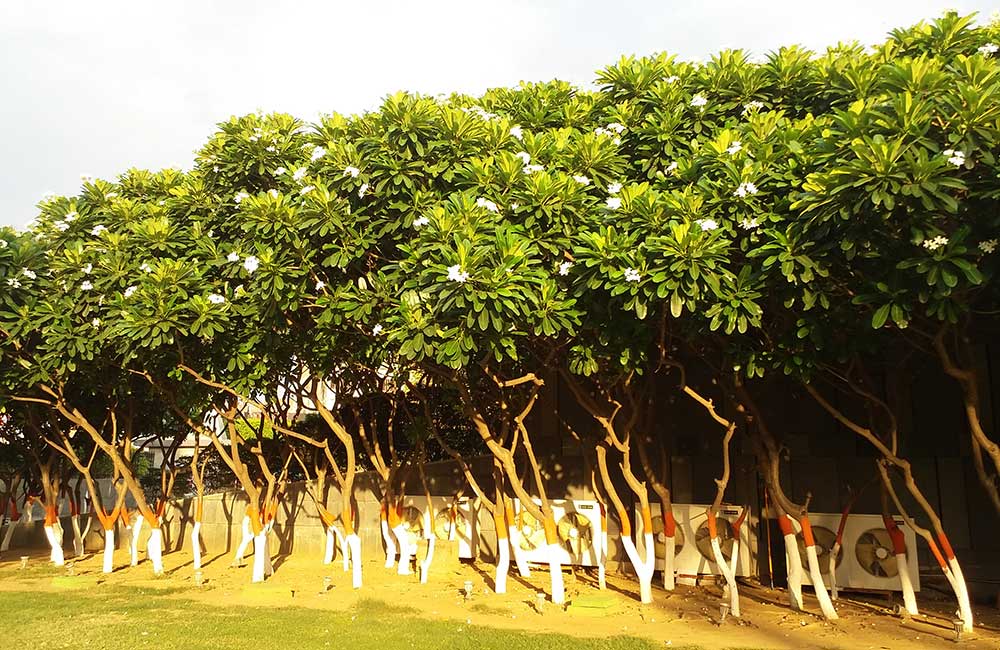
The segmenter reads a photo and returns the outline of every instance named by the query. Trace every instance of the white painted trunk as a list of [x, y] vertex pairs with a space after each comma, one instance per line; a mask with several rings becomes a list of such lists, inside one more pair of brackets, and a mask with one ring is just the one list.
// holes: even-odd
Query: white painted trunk
[[901, 586], [905, 609], [910, 616], [917, 616], [919, 612], [907, 562], [907, 553], [896, 553], [897, 565]]
[[813, 588], [824, 617], [828, 620], [837, 620], [839, 617], [827, 592], [821, 570], [815, 545], [808, 545], [806, 549], [807, 560]]
[[523, 578], [527, 578], [531, 576], [529, 566], [520, 543], [521, 537], [520, 531], [513, 524], [508, 527], [509, 539], [514, 559], [519, 575]]
[[509, 571], [510, 561], [510, 545], [507, 538], [498, 538], [498, 556], [496, 568], [494, 589], [495, 593], [501, 594], [506, 593], [507, 577]]
[[162, 559], [163, 545], [162, 528], [152, 526], [150, 536], [147, 542], [147, 556], [152, 563], [154, 576], [159, 576], [163, 574], [163, 566]]
[[334, 525], [335, 526], [331, 526], [337, 538], [341, 553], [343, 570], [345, 572], [350, 571], [350, 553], [347, 540], [340, 528]]
[[4, 534], [2, 541], [0, 544], [0, 553], [5, 552], [9, 550], [12, 537], [16, 527], [19, 521], [11, 520]]
[[606, 563], [608, 555], [608, 536], [607, 531], [602, 531], [600, 536], [598, 545], [599, 549], [598, 580], [598, 585], [600, 590], [606, 589]]
[[254, 551], [252, 574], [251, 583], [259, 583], [264, 581], [267, 564], [267, 534], [263, 530], [261, 533], [253, 537]]
[[802, 570], [801, 559], [795, 534], [790, 533], [783, 536], [785, 544], [788, 590], [790, 604], [794, 609], [803, 610], [802, 589]]
[[953, 585], [958, 601], [960, 616], [963, 622], [963, 632], [973, 632], [974, 620], [970, 599], [962, 570], [956, 558], [952, 557], [947, 559], [954, 579]]
[[114, 528], [104, 530], [104, 533], [103, 573], [112, 573], [114, 568], [113, 559], [114, 559], [115, 541], [115, 532]]
[[130, 545], [130, 565], [134, 567], [138, 565], [138, 557], [139, 539], [141, 532], [143, 521], [143, 516], [139, 513], [131, 527]]
[[628, 558], [634, 568], [640, 588], [640, 599], [642, 603], [647, 604], [652, 602], [652, 579], [655, 567], [655, 548], [653, 544], [653, 536], [651, 532], [643, 534], [643, 546], [646, 558], [641, 558], [633, 540], [628, 536], [621, 536], [621, 542]]
[[201, 522], [197, 520], [193, 525], [191, 533], [191, 539], [193, 559], [193, 567], [195, 571], [201, 570], [201, 541], [200, 534]]
[[323, 565], [328, 565], [333, 562], [335, 551], [335, 535], [334, 528], [331, 526], [325, 530], [325, 548], [323, 560]]
[[565, 602], [565, 591], [561, 565], [559, 560], [562, 550], [558, 543], [554, 543], [547, 546], [547, 552], [551, 584], [552, 602], [558, 605], [563, 605]]
[[381, 531], [385, 547], [385, 553], [386, 557], [384, 567], [390, 569], [395, 565], [397, 550], [393, 535], [390, 530], [386, 519], [383, 516], [380, 520]]
[[76, 557], [81, 557], [84, 553], [83, 534], [80, 527], [79, 515], [72, 515], [70, 520], [73, 533], [73, 543], [74, 553]]
[[352, 581], [353, 588], [358, 589], [362, 587], [362, 562], [360, 537], [355, 533], [346, 536], [346, 543], [350, 553], [351, 565], [353, 570]]
[[50, 560], [55, 566], [60, 567], [64, 566], [65, 562], [62, 546], [62, 529], [57, 524], [53, 525], [45, 524], [44, 529], [46, 537], [50, 545]]
[[675, 569], [676, 537], [672, 535], [670, 536], [664, 536], [665, 551], [663, 569], [662, 574], [663, 588], [668, 591], [673, 591], [675, 587]]
[[841, 545], [839, 541], [836, 540], [829, 556], [828, 567], [828, 571], [830, 578], [831, 598], [834, 602], [838, 600], [838, 586], [836, 574], [837, 559], [841, 549]]
[[254, 536], [251, 527], [249, 516], [244, 516], [242, 522], [242, 535], [240, 543], [234, 555], [232, 566], [239, 566], [243, 561], [246, 551], [250, 544], [254, 540]]
[[[723, 575], [726, 585], [725, 591], [728, 595], [730, 600], [730, 611], [731, 615], [737, 618], [741, 617], [738, 587], [735, 577], [735, 570], [734, 566], [727, 562], [722, 552], [718, 537], [714, 537], [710, 541], [711, 546], [716, 565]], [[738, 557], [738, 540], [734, 539], [732, 552], [734, 557]]]
[[433, 558], [436, 540], [433, 535], [427, 539], [427, 548], [425, 557], [420, 566], [420, 582], [423, 584], [428, 582], [429, 571]]
[[409, 535], [404, 524], [399, 524], [392, 530], [398, 541], [400, 550], [397, 571], [397, 575], [411, 575], [411, 555], [414, 551], [414, 545], [410, 542]]

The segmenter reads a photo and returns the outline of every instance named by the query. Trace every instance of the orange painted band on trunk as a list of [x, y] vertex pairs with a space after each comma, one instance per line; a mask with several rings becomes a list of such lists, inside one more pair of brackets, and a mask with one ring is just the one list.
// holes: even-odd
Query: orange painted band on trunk
[[195, 516], [195, 522], [202, 522], [203, 512], [203, 497], [198, 497], [196, 501]]
[[946, 573], [950, 570], [946, 560], [941, 553], [938, 546], [933, 539], [928, 540], [928, 544], [932, 553], [942, 569]]
[[45, 524], [50, 525], [54, 524], [58, 519], [57, 509], [53, 506], [47, 506], [45, 509], [46, 514], [45, 517]]
[[627, 512], [623, 510], [618, 510], [618, 515], [620, 522], [620, 533], [622, 536], [631, 537], [632, 533], [632, 526]]
[[504, 511], [507, 519], [508, 525], [515, 525], [515, 516], [512, 504], [508, 503], [504, 503]]
[[643, 533], [651, 533], [653, 529], [652, 522], [652, 517], [650, 509], [647, 505], [646, 507], [642, 508], [641, 512], [643, 524]]
[[836, 537], [836, 543], [842, 543], [845, 529], [851, 508], [851, 504], [849, 504], [843, 508], [840, 519]]
[[70, 499], [70, 512], [72, 516], [76, 516], [80, 514], [79, 510], [79, 506], [76, 499]]
[[807, 515], [803, 514], [800, 519], [799, 522], [801, 526], [804, 543], [805, 547], [815, 547], [815, 541], [810, 523]]
[[125, 525], [129, 525], [129, 516], [128, 512], [127, 507], [122, 507], [119, 513], [119, 517], [121, 522]]
[[398, 526], [401, 521], [400, 515], [395, 507], [387, 508], [387, 520], [389, 528], [393, 529]]
[[507, 539], [507, 527], [504, 518], [503, 508], [497, 507], [492, 514], [498, 539]]
[[319, 510], [320, 517], [325, 527], [328, 528], [335, 523], [335, 517], [330, 511], [323, 507], [320, 507]]
[[741, 528], [747, 517], [748, 509], [744, 507], [741, 511], [741, 513], [738, 518], [734, 521], [732, 525], [734, 538], [738, 538], [741, 530]]
[[547, 544], [558, 544], [559, 542], [556, 525], [555, 521], [553, 517], [547, 517], [543, 523], [546, 541]]
[[255, 536], [260, 534], [263, 529], [263, 524], [261, 520], [260, 514], [256, 508], [248, 508], [248, 515], [250, 519], [252, 532], [253, 532]]
[[779, 515], [777, 519], [779, 527], [783, 536], [785, 535], [794, 534], [795, 531], [790, 518], [786, 515]]
[[906, 553], [906, 545], [904, 535], [895, 522], [890, 516], [883, 516], [883, 520], [886, 530], [889, 535], [893, 545], [894, 553], [897, 555]]
[[945, 555], [948, 560], [952, 560], [955, 559], [955, 555], [948, 539], [944, 532], [938, 533], [938, 540]]
[[12, 521], [16, 521], [16, 520], [20, 519], [20, 514], [17, 507], [16, 500], [11, 499], [11, 517]]
[[672, 513], [672, 508], [667, 508], [665, 514], [663, 515], [664, 533], [667, 537], [674, 537], [676, 532], [676, 521]]
[[717, 527], [716, 516], [710, 507], [707, 511], [707, 522], [710, 538], [711, 539], [717, 539]]
[[354, 526], [352, 512], [349, 507], [342, 510], [342, 516], [344, 528], [344, 532], [345, 536], [348, 536], [354, 534]]

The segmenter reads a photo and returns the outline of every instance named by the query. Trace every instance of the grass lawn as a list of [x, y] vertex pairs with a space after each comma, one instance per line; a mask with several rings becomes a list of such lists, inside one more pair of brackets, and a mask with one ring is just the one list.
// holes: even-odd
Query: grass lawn
[[374, 600], [360, 600], [351, 610], [334, 612], [296, 607], [250, 607], [221, 602], [213, 607], [161, 589], [142, 589], [109, 585], [87, 590], [47, 591], [0, 591], [0, 610], [3, 614], [3, 647], [20, 650], [51, 648], [134, 648], [230, 650], [272, 648], [338, 648], [392, 650], [407, 648], [496, 649], [647, 649], [657, 647], [649, 641], [626, 637], [586, 639], [512, 631], [444, 621], [431, 621], [416, 617], [413, 610]]

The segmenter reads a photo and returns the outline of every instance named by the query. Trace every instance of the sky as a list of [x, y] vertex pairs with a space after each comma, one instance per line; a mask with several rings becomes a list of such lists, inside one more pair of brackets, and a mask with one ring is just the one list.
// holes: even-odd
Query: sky
[[666, 51], [687, 59], [705, 59], [722, 48], [742, 48], [758, 55], [794, 42], [817, 50], [840, 41], [881, 42], [888, 30], [938, 16], [944, 9], [978, 13], [984, 22], [997, 6], [995, 0], [944, 1], [920, 0], [766, 0], [753, 2], [730, 0], [566, 0], [495, 2], [432, 0], [409, 1], [369, 0], [347, 3], [334, 0], [171, 0], [167, 3], [138, 0], [1, 0], [0, 5], [0, 169], [0, 225], [24, 226], [37, 215], [36, 204], [44, 193], [76, 194], [82, 173], [112, 180], [128, 168], [190, 167], [193, 155], [223, 119], [259, 109], [288, 112], [309, 121], [325, 112], [353, 113], [378, 106], [382, 97], [396, 91], [477, 93], [491, 87], [558, 78], [586, 85], [596, 71], [624, 55]]

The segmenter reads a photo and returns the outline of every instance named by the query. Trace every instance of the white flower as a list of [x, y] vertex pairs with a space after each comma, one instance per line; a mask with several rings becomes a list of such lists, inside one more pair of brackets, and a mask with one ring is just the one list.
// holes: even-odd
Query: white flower
[[274, 170], [273, 175], [278, 176], [285, 174], [287, 171], [286, 167], [280, 166]]
[[486, 209], [497, 214], [498, 210], [497, 204], [483, 197], [479, 197], [476, 202], [477, 207], [481, 207]]
[[668, 76], [665, 80], [666, 83], [671, 83], [671, 84], [676, 82], [679, 81], [679, 77], [675, 75]]
[[729, 155], [734, 155], [742, 150], [742, 145], [740, 141], [734, 141], [731, 145], [726, 151]]
[[606, 200], [606, 207], [611, 210], [616, 210], [620, 208], [622, 204], [621, 198], [617, 197], [608, 197]]
[[238, 253], [234, 251], [235, 252], [230, 252], [227, 256], [227, 261], [234, 263], [239, 261], [240, 257]]
[[64, 217], [64, 221], [68, 223], [73, 221], [74, 220], [79, 216], [77, 212], [75, 211], [69, 211]]
[[666, 167], [666, 172], [672, 172], [677, 170], [678, 166], [678, 165], [677, 161], [673, 161]]
[[468, 273], [462, 270], [460, 265], [456, 264], [448, 268], [448, 279], [460, 283], [465, 283], [470, 277]]
[[117, 192], [109, 192], [104, 196], [108, 199], [117, 198], [118, 196]]
[[948, 158], [948, 162], [957, 167], [962, 167], [965, 163], [965, 152], [947, 149], [941, 153]]
[[591, 180], [587, 176], [583, 175], [574, 175], [573, 180], [582, 185], [587, 186], [591, 184]]
[[937, 236], [931, 239], [927, 239], [922, 242], [922, 246], [929, 251], [935, 251], [943, 246], [947, 245], [949, 241], [947, 237], [941, 236]]
[[92, 328], [96, 329], [100, 327], [101, 321], [99, 318], [96, 317], [92, 319], [91, 324]]
[[625, 126], [617, 122], [613, 122], [606, 126], [607, 129], [616, 133], [620, 135], [622, 133], [626, 130]]
[[983, 241], [978, 244], [978, 248], [984, 253], [993, 253], [996, 249], [999, 242], [995, 239], [992, 239]]
[[353, 166], [347, 166], [344, 170], [344, 175], [349, 175], [353, 178], [357, 178], [360, 173], [359, 169]]
[[362, 184], [358, 191], [358, 198], [364, 198], [368, 191], [370, 186], [368, 182]]
[[621, 183], [617, 182], [612, 182], [614, 183], [609, 184], [607, 188], [608, 193], [614, 195], [619, 193], [623, 187]]
[[522, 127], [516, 125], [511, 128], [509, 133], [513, 137], [519, 139], [523, 137]]
[[604, 136], [610, 136], [612, 132], [603, 127], [596, 127], [593, 132], [595, 135]]
[[277, 148], [273, 145], [268, 145], [270, 146], [266, 147], [266, 151], [274, 153], [275, 152], [277, 152]]
[[53, 225], [57, 230], [61, 231], [65, 231], [69, 228], [69, 224], [63, 221], [56, 221]]
[[210, 303], [217, 305], [225, 303], [225, 298], [221, 295], [212, 293], [207, 298]]
[[566, 261], [559, 264], [559, 275], [564, 276], [568, 275], [569, 271], [573, 266], [573, 262]]
[[88, 291], [92, 289], [93, 289], [93, 284], [88, 280], [84, 280], [80, 285], [80, 289], [83, 291]]
[[152, 267], [147, 263], [144, 262], [140, 267], [140, 270], [146, 273], [150, 273], [152, 271]]
[[213, 166], [213, 172], [217, 173], [221, 170], [220, 169], [218, 165], [214, 165], [216, 166]]
[[511, 212], [515, 211], [520, 207], [518, 202], [512, 202], [509, 204], [509, 208]]
[[523, 165], [527, 165], [530, 164], [531, 158], [530, 154], [524, 151], [520, 151], [514, 155], [522, 160]]
[[12, 277], [7, 279], [7, 284], [12, 287], [16, 289], [21, 287], [21, 285], [20, 281], [16, 278]]
[[252, 273], [256, 271], [259, 267], [259, 260], [254, 256], [249, 256], [244, 259], [243, 265], [245, 269], [248, 273]]
[[277, 199], [279, 195], [279, 192], [275, 189], [273, 188], [268, 191], [268, 195], [273, 198]]
[[540, 172], [544, 170], [544, 166], [537, 164], [529, 164], [524, 166], [523, 171], [524, 173], [529, 174], [537, 172]]
[[760, 225], [756, 218], [744, 218], [740, 223], [740, 227], [746, 230], [751, 230], [756, 228]]
[[89, 263], [82, 268], [82, 272], [86, 275], [91, 273], [93, 269], [93, 264]]
[[734, 192], [734, 196], [741, 198], [744, 198], [750, 195], [754, 195], [758, 193], [758, 189], [754, 183], [750, 182], [743, 182]]
[[624, 272], [624, 277], [627, 282], [639, 282], [641, 278], [640, 272], [635, 269], [631, 268], [627, 268]]
[[372, 335], [377, 336], [383, 331], [383, 326], [380, 324], [376, 324], [372, 329]]
[[126, 299], [132, 297], [136, 292], [138, 287], [136, 285], [132, 285], [127, 287], [123, 294]]
[[311, 155], [311, 161], [315, 162], [324, 156], [326, 152], [325, 148], [321, 147], [316, 147], [313, 151]]
[[0, 249], [4, 249], [8, 247], [8, 241], [5, 239], [0, 239]]
[[1000, 47], [996, 44], [992, 43], [988, 43], [978, 48], [979, 53], [984, 56], [989, 56], [995, 54], [1000, 51]]
[[308, 194], [310, 192], [315, 189], [315, 186], [311, 185], [306, 185], [299, 190], [299, 194], [302, 195]]
[[695, 94], [692, 98], [690, 103], [692, 107], [702, 108], [707, 105], [708, 101], [707, 98], [700, 94]]
[[758, 111], [764, 108], [764, 104], [762, 102], [754, 100], [744, 105], [743, 115], [747, 115], [749, 113]]
[[21, 272], [23, 276], [29, 279], [33, 280], [37, 278], [37, 274], [29, 268], [23, 268]]
[[419, 228], [428, 224], [429, 224], [429, 218], [425, 216], [421, 216], [414, 220], [412, 225], [416, 228]]
[[709, 231], [714, 230], [718, 228], [718, 224], [715, 220], [708, 218], [696, 221], [703, 231]]
[[315, 285], [315, 289], [317, 292], [322, 290], [326, 285], [324, 281], [320, 280], [318, 281], [317, 281]]
[[617, 137], [615, 137], [612, 142], [613, 142], [614, 145], [620, 145], [621, 143], [621, 138]]
[[244, 191], [240, 191], [234, 196], [234, 200], [237, 204], [241, 204], [244, 199], [249, 198], [249, 194]]
[[304, 167], [296, 169], [292, 176], [293, 180], [297, 181], [301, 181], [305, 176], [308, 170]]
[[91, 231], [92, 236], [100, 236], [103, 232], [107, 231], [106, 226], [102, 225], [96, 225]]

